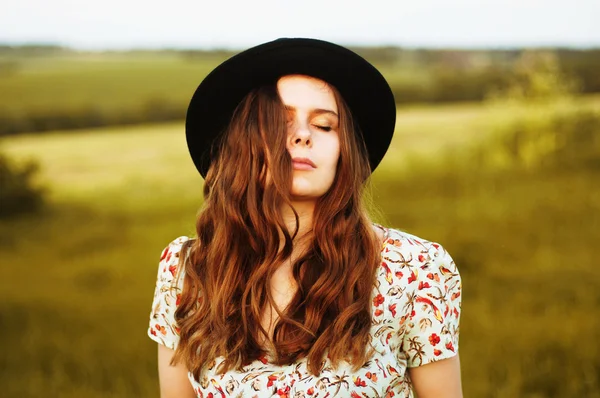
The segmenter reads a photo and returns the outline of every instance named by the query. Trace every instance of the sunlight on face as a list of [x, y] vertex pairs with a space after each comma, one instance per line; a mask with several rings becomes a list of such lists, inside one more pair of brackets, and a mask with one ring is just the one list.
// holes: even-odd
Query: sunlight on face
[[338, 108], [333, 92], [327, 83], [318, 79], [301, 75], [289, 75], [281, 78], [277, 84], [278, 91], [288, 113], [288, 133], [286, 146], [292, 158], [293, 164], [293, 180], [291, 193], [293, 200], [314, 200], [326, 193], [333, 183], [340, 153]]

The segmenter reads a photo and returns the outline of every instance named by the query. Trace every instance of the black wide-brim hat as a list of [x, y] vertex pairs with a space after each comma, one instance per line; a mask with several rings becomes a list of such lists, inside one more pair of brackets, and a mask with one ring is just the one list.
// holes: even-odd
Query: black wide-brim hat
[[395, 127], [396, 111], [395, 101], [391, 88], [380, 72], [366, 60], [354, 52], [344, 47], [321, 40], [302, 38], [283, 38], [253, 47], [238, 54], [225, 61], [208, 74], [197, 88], [188, 107], [186, 119], [186, 138], [189, 150], [194, 163], [201, 175], [205, 178], [216, 151], [212, 147], [229, 123], [237, 106], [251, 90], [265, 84], [273, 84], [282, 76], [294, 74], [308, 75], [323, 80], [336, 88], [349, 106], [354, 119], [360, 128], [369, 156], [371, 171], [375, 170], [389, 147]]

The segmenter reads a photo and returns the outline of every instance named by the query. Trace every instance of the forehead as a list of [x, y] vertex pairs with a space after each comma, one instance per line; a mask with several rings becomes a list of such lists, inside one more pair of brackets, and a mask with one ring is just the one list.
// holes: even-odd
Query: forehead
[[278, 92], [283, 102], [286, 106], [294, 107], [299, 110], [322, 109], [330, 110], [337, 112], [337, 105], [333, 91], [328, 83], [319, 79], [302, 75], [288, 75], [281, 77], [277, 83]]

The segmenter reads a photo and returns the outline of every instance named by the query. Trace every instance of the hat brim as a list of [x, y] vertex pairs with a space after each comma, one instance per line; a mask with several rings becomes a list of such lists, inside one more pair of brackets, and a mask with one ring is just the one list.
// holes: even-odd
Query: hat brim
[[315, 39], [293, 38], [285, 38], [262, 44], [244, 51], [223, 62], [207, 75], [195, 91], [188, 108], [186, 118], [186, 138], [191, 157], [200, 174], [205, 178], [211, 163], [211, 153], [212, 145], [229, 123], [236, 107], [253, 88], [275, 82], [282, 76], [293, 74], [301, 74], [318, 78], [336, 87], [348, 105], [355, 121], [359, 125], [369, 156], [369, 161], [372, 172], [379, 165], [391, 142], [395, 126], [396, 110], [394, 96], [388, 83], [378, 70], [362, 57], [350, 50], [335, 44]]

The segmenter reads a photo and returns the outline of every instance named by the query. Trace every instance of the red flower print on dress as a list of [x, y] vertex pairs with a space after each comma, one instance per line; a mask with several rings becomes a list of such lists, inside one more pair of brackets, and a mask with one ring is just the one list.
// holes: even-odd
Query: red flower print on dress
[[426, 261], [426, 257], [422, 254], [419, 254], [418, 257], [418, 261], [420, 262], [424, 262]]
[[360, 387], [366, 387], [366, 382], [359, 377], [355, 377], [357, 378], [354, 378], [354, 385]]
[[375, 316], [377, 317], [383, 314], [383, 310], [379, 309], [376, 309], [376, 311], [374, 313]]
[[433, 353], [434, 353], [435, 356], [438, 356], [442, 354], [442, 351], [438, 349], [434, 349]]
[[314, 387], [310, 387], [307, 391], [307, 394], [311, 396], [314, 394]]
[[161, 255], [160, 260], [161, 261], [165, 259], [169, 253], [169, 247], [170, 246], [166, 247], [163, 251]]
[[393, 239], [391, 238], [386, 241], [394, 246], [399, 247], [403, 246], [402, 245], [402, 242], [398, 239]]
[[426, 282], [420, 281], [419, 284], [418, 289], [421, 290], [428, 288], [430, 288], [431, 287], [428, 282]]
[[440, 338], [436, 333], [432, 333], [429, 338], [429, 341], [432, 346], [433, 346], [437, 345], [440, 341]]
[[376, 374], [369, 372], [368, 371], [365, 375], [368, 379], [374, 382], [377, 382], [377, 378]]
[[268, 379], [267, 387], [269, 387], [273, 386], [274, 381], [278, 379], [278, 376], [276, 375], [270, 375], [269, 374]]
[[397, 271], [396, 273], [395, 271], [395, 276], [400, 279], [401, 278], [403, 277], [403, 273], [399, 271]]
[[167, 331], [165, 327], [166, 326], [159, 325], [161, 324], [156, 324], [155, 326], [156, 330], [160, 332], [162, 335], [166, 335]]
[[393, 317], [397, 316], [396, 315], [396, 303], [392, 304], [388, 307], [391, 312]]
[[417, 271], [415, 270], [416, 271], [412, 271], [410, 277], [409, 275], [408, 282], [409, 284], [417, 280]]
[[373, 300], [373, 304], [376, 306], [378, 306], [382, 304], [385, 300], [382, 294], [378, 294]]
[[392, 335], [391, 331], [390, 333], [387, 334], [386, 339], [386, 345], [389, 345], [389, 340], [391, 339]]
[[226, 396], [222, 388], [219, 384], [215, 379], [211, 379], [211, 384], [216, 388], [219, 393], [221, 397], [221, 398], [225, 398]]
[[281, 398], [289, 398], [290, 386], [284, 386], [286, 387], [279, 388], [277, 391], [278, 396]]
[[448, 349], [453, 352], [455, 352], [455, 350], [453, 346], [452, 342], [447, 342], [445, 346]]
[[354, 391], [352, 391], [351, 394], [351, 398], [362, 398], [361, 396]]
[[169, 266], [169, 272], [173, 275], [171, 276], [175, 276], [177, 267], [175, 266], [177, 265], [173, 265]]

